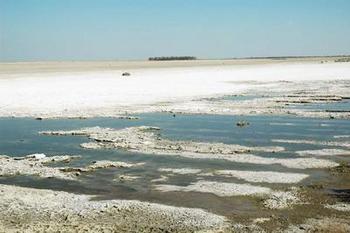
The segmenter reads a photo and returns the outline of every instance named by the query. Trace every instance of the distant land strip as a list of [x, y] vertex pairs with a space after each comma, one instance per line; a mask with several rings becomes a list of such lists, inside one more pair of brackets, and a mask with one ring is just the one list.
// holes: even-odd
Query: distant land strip
[[197, 58], [193, 56], [163, 56], [161, 57], [151, 57], [147, 59], [150, 61], [165, 61], [182, 60], [196, 60]]

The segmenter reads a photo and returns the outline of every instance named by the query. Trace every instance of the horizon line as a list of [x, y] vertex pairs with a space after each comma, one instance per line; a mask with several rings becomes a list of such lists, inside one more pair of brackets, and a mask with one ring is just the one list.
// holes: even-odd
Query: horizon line
[[[257, 59], [255, 60], [262, 59], [281, 59], [314, 58], [321, 58], [344, 57], [350, 57], [350, 54], [336, 54], [334, 55], [306, 55], [296, 56], [298, 55], [292, 56], [246, 56], [242, 57], [210, 58], [199, 58], [195, 56], [196, 58], [195, 60], [169, 60], [151, 61], [147, 60], [151, 57], [143, 59], [106, 59], [92, 60], [94, 59], [88, 60], [69, 60], [71, 59], [63, 60], [48, 59], [46, 60], [12, 60], [14, 61], [8, 60], [9, 61], [4, 60], [0, 60], [0, 63], [29, 63], [52, 62], [119, 62], [136, 62], [140, 61], [159, 62], [182, 62], [195, 61], [218, 60], [236, 60], [253, 59], [251, 60]], [[158, 56], [161, 57], [172, 57], [170, 56]], [[178, 56], [176, 57], [180, 57], [182, 56]]]

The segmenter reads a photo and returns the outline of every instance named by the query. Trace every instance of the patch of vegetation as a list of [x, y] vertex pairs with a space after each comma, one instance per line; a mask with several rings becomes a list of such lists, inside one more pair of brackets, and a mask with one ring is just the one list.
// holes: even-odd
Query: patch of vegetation
[[332, 171], [330, 172], [337, 173], [350, 173], [350, 164], [348, 162], [342, 161], [339, 165], [335, 167], [330, 169]]
[[307, 185], [307, 187], [313, 190], [320, 190], [325, 188], [325, 186], [323, 184], [319, 183], [312, 183], [314, 184]]
[[151, 57], [147, 60], [152, 61], [164, 61], [181, 60], [196, 60], [197, 58], [193, 56], [170, 56], [168, 57], [164, 56], [162, 57]]
[[343, 57], [345, 58], [340, 58], [335, 60], [335, 62], [338, 62], [336, 63], [341, 62], [350, 62], [350, 57]]

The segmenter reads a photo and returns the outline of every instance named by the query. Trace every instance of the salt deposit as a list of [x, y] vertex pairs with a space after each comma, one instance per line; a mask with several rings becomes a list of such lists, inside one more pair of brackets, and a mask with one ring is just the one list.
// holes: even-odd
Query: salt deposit
[[296, 153], [301, 156], [331, 156], [346, 155], [350, 155], [350, 151], [349, 150], [337, 149], [320, 149], [318, 150], [311, 150], [297, 151]]
[[296, 189], [294, 189], [291, 191], [273, 191], [272, 189], [265, 187], [247, 184], [227, 183], [223, 182], [205, 181], [201, 180], [187, 186], [183, 186], [171, 185], [164, 184], [154, 185], [154, 189], [163, 192], [191, 192], [210, 193], [221, 197], [244, 196], [254, 196], [259, 197], [264, 199], [263, 206], [270, 209], [283, 209], [291, 207], [296, 204], [301, 202]]
[[289, 184], [293, 183], [297, 183], [308, 177], [309, 177], [309, 175], [300, 173], [286, 173], [282, 172], [260, 171], [251, 171], [231, 170], [219, 170], [214, 172], [216, 175], [220, 175], [242, 179], [249, 182], [260, 183], [285, 183]]
[[155, 190], [166, 192], [172, 192], [176, 191], [183, 192], [196, 192], [211, 193], [221, 197], [230, 196], [239, 196], [258, 195], [267, 194], [271, 192], [269, 188], [247, 184], [224, 183], [220, 182], [204, 181], [198, 181], [198, 182], [191, 184], [187, 186], [165, 185], [166, 184], [158, 185], [154, 186]]
[[350, 204], [346, 203], [335, 203], [337, 204], [331, 204], [333, 205], [328, 204], [324, 206], [327, 208], [332, 209], [345, 212], [350, 212]]
[[196, 174], [201, 172], [201, 170], [200, 169], [186, 168], [178, 168], [180, 169], [172, 168], [159, 168], [158, 171], [163, 172], [167, 172], [172, 173], [185, 175], [190, 174]]
[[133, 127], [122, 129], [116, 129], [95, 127], [69, 131], [46, 131], [40, 133], [46, 135], [85, 135], [94, 140], [95, 146], [90, 143], [88, 148], [109, 148], [124, 149], [130, 151], [149, 154], [170, 155], [176, 155], [196, 159], [220, 159], [242, 163], [265, 164], [279, 164], [286, 167], [302, 169], [311, 168], [325, 168], [338, 166], [338, 164], [332, 161], [328, 160], [312, 158], [297, 158], [293, 159], [271, 158], [257, 156], [246, 153], [253, 151], [273, 152], [284, 151], [283, 147], [274, 146], [264, 147], [249, 147], [237, 145], [218, 143], [207, 143], [187, 141], [172, 141], [161, 137], [159, 133], [160, 129], [154, 127], [142, 126], [140, 127]]
[[57, 167], [49, 167], [44, 165], [45, 163], [57, 161], [62, 161], [66, 162], [71, 160], [73, 158], [70, 156], [60, 156], [48, 157], [43, 154], [34, 154], [36, 155], [31, 155], [24, 157], [20, 157], [14, 158], [6, 156], [0, 156], [0, 176], [9, 176], [24, 175], [37, 176], [45, 178], [53, 178], [71, 180], [77, 179], [74, 173], [67, 173], [62, 171]]
[[73, 229], [79, 229], [83, 231], [103, 232], [140, 231], [149, 232], [153, 229], [162, 229], [162, 231], [190, 232], [204, 230], [222, 230], [228, 226], [226, 218], [221, 216], [210, 213], [200, 209], [183, 208], [137, 201], [116, 200], [104, 201], [95, 201], [91, 200], [94, 196], [74, 194], [63, 192], [39, 189], [26, 188], [4, 185], [0, 185], [0, 230], [6, 232], [16, 229], [16, 231], [24, 232], [69, 232]]
[[[72, 72], [68, 69], [63, 72], [44, 72], [38, 71], [29, 73], [16, 71], [15, 74], [0, 73], [0, 116], [10, 116], [23, 117], [28, 116], [44, 118], [57, 117], [73, 117], [119, 116], [126, 111], [130, 113], [154, 111], [163, 111], [159, 103], [181, 103], [204, 97], [229, 95], [245, 93], [249, 90], [278, 90], [282, 93], [287, 93], [292, 90], [302, 90], [306, 87], [311, 86], [313, 90], [319, 87], [323, 88], [323, 84], [331, 80], [333, 86], [340, 87], [323, 89], [315, 96], [325, 94], [343, 96], [342, 88], [336, 81], [343, 79], [348, 80], [350, 76], [350, 67], [345, 63], [314, 64], [310, 63], [296, 63], [272, 64], [262, 65], [232, 66], [184, 67], [161, 69], [139, 69], [132, 71], [132, 76], [128, 78], [120, 78], [120, 71], [112, 71], [108, 69], [96, 71]], [[256, 113], [268, 113], [269, 107], [263, 108], [258, 105], [251, 105], [250, 112], [256, 108]], [[329, 116], [330, 114], [300, 111], [294, 113], [302, 115]], [[225, 113], [224, 109], [214, 107], [203, 109], [202, 113], [218, 112]], [[195, 104], [190, 104], [190, 109], [182, 108], [181, 112], [194, 112], [197, 108]], [[335, 116], [348, 116], [348, 113], [331, 113]], [[238, 108], [240, 113], [244, 113], [244, 108]], [[165, 106], [166, 110], [175, 109], [176, 107], [169, 108]], [[235, 108], [227, 108], [229, 113]], [[273, 112], [280, 113], [275, 109], [269, 110]], [[300, 100], [301, 96], [287, 98], [296, 98]], [[286, 102], [279, 102], [279, 106]]]

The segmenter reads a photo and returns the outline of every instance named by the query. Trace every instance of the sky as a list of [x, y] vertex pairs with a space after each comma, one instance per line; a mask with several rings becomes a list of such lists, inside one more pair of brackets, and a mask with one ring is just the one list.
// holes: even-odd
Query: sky
[[204, 59], [211, 58], [253, 57], [260, 56], [297, 56], [350, 54], [350, 0], [0, 0], [0, 61], [89, 60], [130, 60], [145, 59], [152, 56], [174, 56], [189, 55]]

